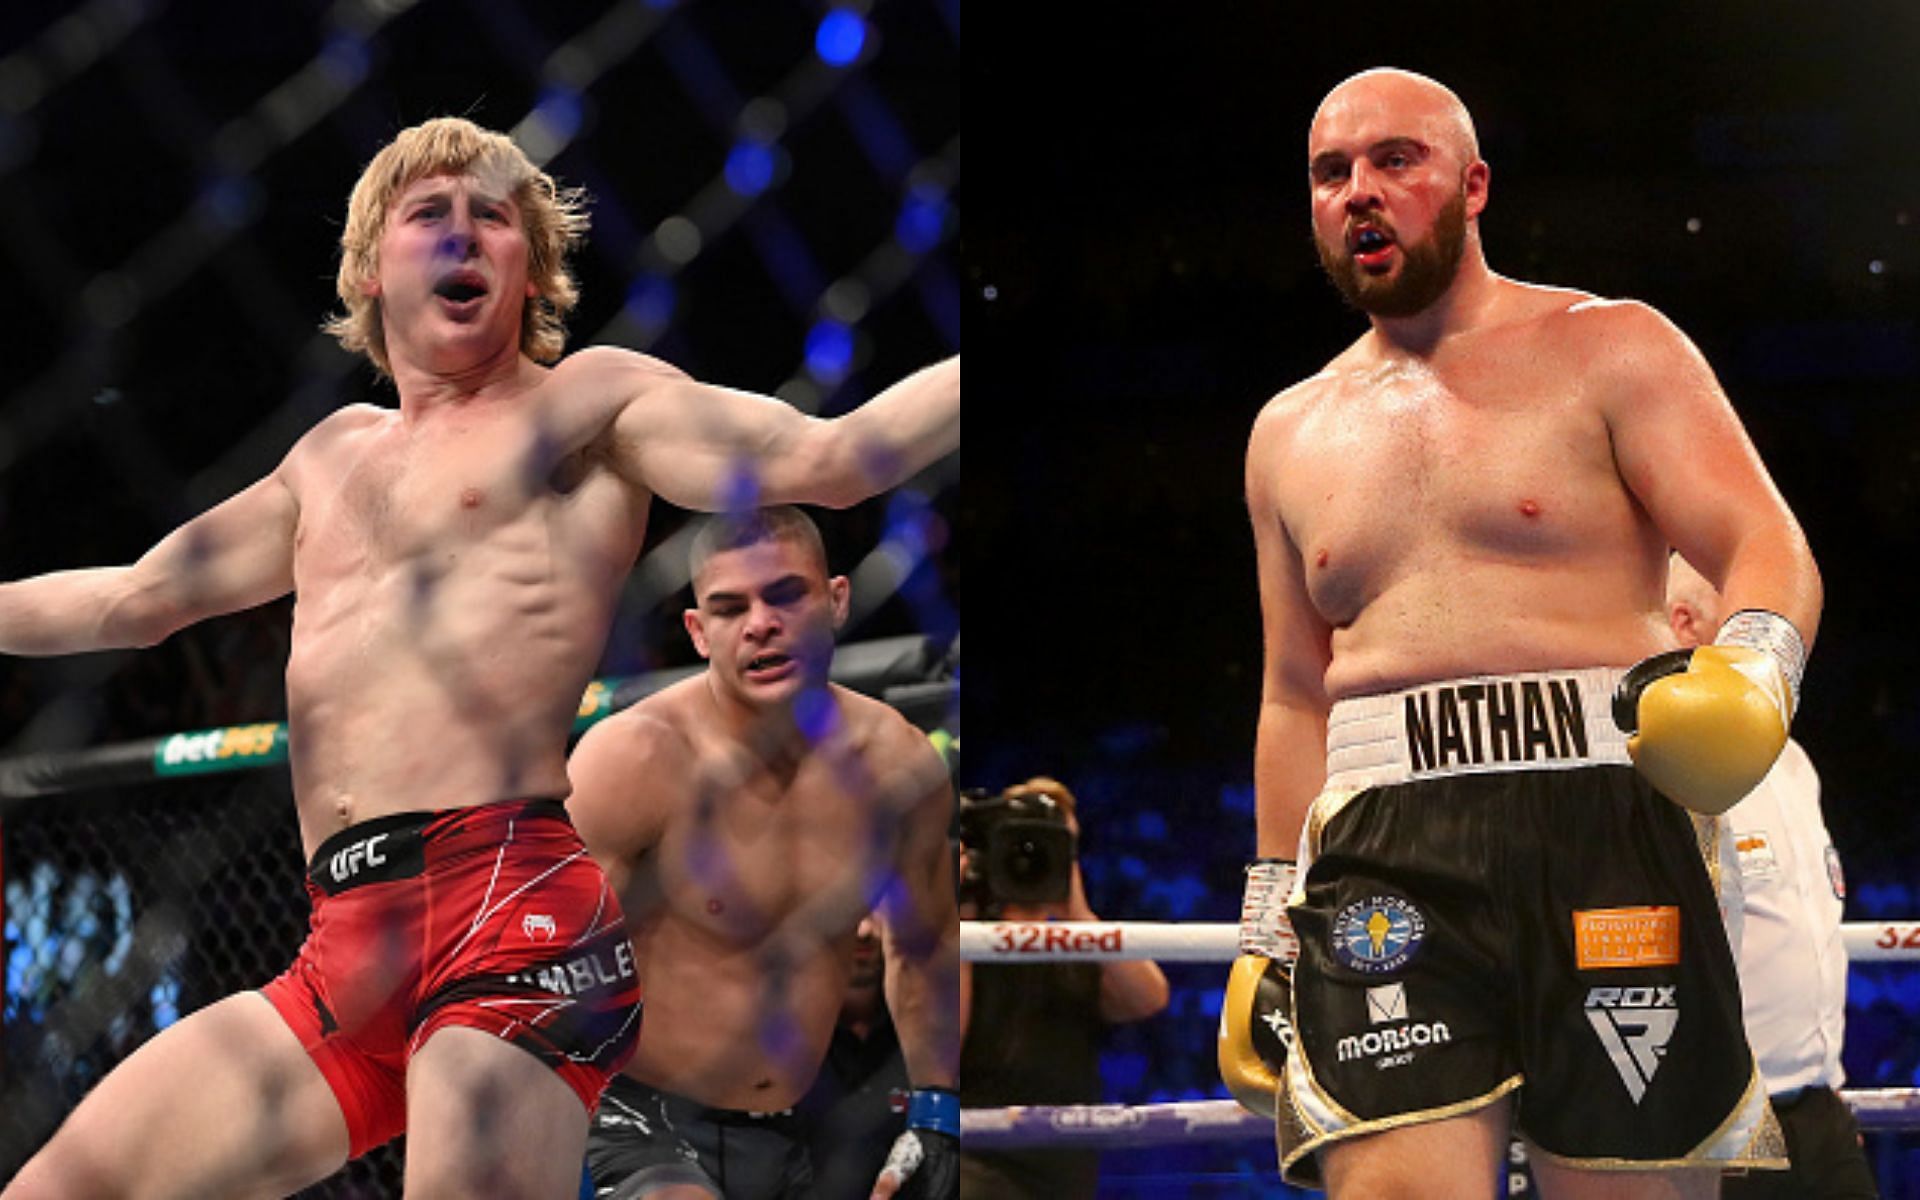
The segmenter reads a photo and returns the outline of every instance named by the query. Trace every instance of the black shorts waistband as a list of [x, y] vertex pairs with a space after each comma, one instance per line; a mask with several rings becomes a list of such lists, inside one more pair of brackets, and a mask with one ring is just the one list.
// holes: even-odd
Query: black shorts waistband
[[326, 895], [335, 895], [363, 885], [415, 877], [424, 872], [429, 844], [442, 850], [466, 841], [497, 842], [505, 825], [524, 820], [556, 820], [571, 825], [563, 802], [555, 798], [509, 800], [456, 809], [392, 813], [357, 823], [327, 838], [316, 850], [307, 869], [308, 880]]
[[642, 1082], [629, 1075], [622, 1074], [614, 1077], [607, 1092], [637, 1107], [646, 1097], [656, 1096], [680, 1114], [690, 1114], [696, 1118], [718, 1125], [737, 1126], [745, 1125], [787, 1131], [798, 1121], [798, 1115], [794, 1108], [767, 1111], [739, 1110], [709, 1106], [680, 1093], [667, 1091]]

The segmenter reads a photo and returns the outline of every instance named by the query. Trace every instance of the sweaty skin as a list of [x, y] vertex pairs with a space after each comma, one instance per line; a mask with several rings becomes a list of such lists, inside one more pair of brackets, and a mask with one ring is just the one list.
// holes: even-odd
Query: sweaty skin
[[[307, 856], [330, 834], [388, 813], [466, 808], [509, 798], [566, 796], [565, 748], [573, 717], [605, 639], [617, 592], [641, 545], [651, 498], [714, 512], [747, 498], [844, 506], [902, 482], [958, 444], [959, 360], [924, 368], [831, 422], [813, 419], [778, 401], [697, 383], [665, 363], [619, 348], [584, 349], [549, 369], [523, 353], [522, 318], [534, 293], [525, 218], [498, 181], [446, 170], [407, 181], [382, 217], [373, 274], [352, 283], [373, 314], [399, 408], [347, 407], [314, 426], [267, 477], [170, 533], [133, 565], [57, 572], [0, 585], [0, 654], [50, 654], [151, 645], [191, 623], [296, 593], [287, 686], [293, 787]], [[69, 1196], [290, 1194], [336, 1170], [351, 1150], [344, 1107], [298, 1037], [258, 991], [205, 1006], [154, 1037], [100, 1082], [6, 1190], [7, 1200]], [[577, 1188], [589, 1111], [541, 1060], [499, 1038], [461, 1025], [436, 1031], [408, 1057], [407, 1196], [555, 1196]], [[370, 336], [355, 316], [348, 339]]]
[[[1323, 263], [1369, 316], [1369, 329], [1319, 373], [1273, 398], [1256, 420], [1247, 451], [1246, 486], [1258, 557], [1266, 662], [1256, 760], [1260, 854], [1292, 858], [1306, 809], [1323, 781], [1326, 714], [1336, 700], [1462, 675], [1632, 663], [1665, 647], [1663, 603], [1666, 551], [1675, 546], [1719, 581], [1732, 606], [1780, 612], [1812, 643], [1820, 606], [1820, 583], [1800, 529], [1778, 494], [1706, 361], [1683, 333], [1650, 307], [1506, 279], [1487, 267], [1477, 219], [1488, 204], [1490, 174], [1459, 99], [1429, 79], [1379, 70], [1343, 82], [1322, 105], [1308, 134], [1308, 182], [1313, 229]], [[1446, 286], [1413, 312], [1396, 303], [1421, 264]]]
[[[595, 728], [596, 747], [576, 753], [575, 820], [608, 873], [626, 911], [647, 1006], [641, 1046], [625, 1072], [638, 1081], [712, 1106], [761, 1112], [789, 1107], [808, 1089], [823, 1061], [846, 990], [856, 929], [873, 905], [873, 886], [897, 861], [887, 839], [875, 837], [876, 801], [866, 780], [887, 781], [898, 796], [903, 762], [918, 768], [910, 796], [941, 788], [938, 762], [921, 734], [885, 704], [833, 686], [842, 728], [798, 761], [769, 766], [752, 746], [719, 727], [708, 682], [698, 676], [667, 688]], [[599, 797], [598, 778], [616, 762], [645, 765], [619, 785], [621, 816], [582, 811]], [[613, 855], [603, 821], [644, 822]]]
[[[1246, 495], [1256, 543], [1265, 653], [1255, 764], [1258, 853], [1294, 860], [1306, 814], [1325, 781], [1328, 717], [1335, 702], [1457, 676], [1628, 665], [1667, 648], [1663, 594], [1669, 547], [1698, 564], [1728, 596], [1730, 609], [1761, 608], [1786, 617], [1810, 645], [1822, 603], [1819, 579], [1804, 538], [1701, 354], [1652, 308], [1506, 279], [1489, 269], [1479, 235], [1491, 179], [1461, 101], [1438, 82], [1400, 70], [1364, 71], [1334, 88], [1316, 114], [1308, 135], [1309, 199], [1315, 242], [1330, 279], [1370, 327], [1320, 373], [1273, 398], [1255, 421], [1246, 458]], [[1507, 1144], [1509, 1100], [1339, 1143], [1320, 1154], [1330, 1196], [1479, 1194]], [[1547, 1194], [1587, 1200], [1609, 1195], [1711, 1197], [1719, 1186], [1713, 1169], [1629, 1171], [1610, 1176], [1542, 1160], [1536, 1168]]]
[[1574, 294], [1515, 285], [1508, 296], [1512, 319], [1452, 340], [1427, 359], [1386, 359], [1359, 345], [1282, 397], [1262, 416], [1252, 469], [1274, 496], [1286, 534], [1314, 557], [1303, 583], [1314, 613], [1328, 628], [1332, 656], [1323, 681], [1329, 701], [1456, 675], [1636, 661], [1664, 644], [1657, 598], [1663, 588], [1666, 541], [1630, 495], [1617, 470], [1586, 328], [1618, 321]]
[[771, 537], [715, 553], [694, 573], [696, 604], [684, 621], [708, 668], [603, 721], [588, 732], [570, 760], [570, 812], [583, 840], [607, 873], [626, 914], [647, 1007], [640, 1046], [626, 1073], [642, 1083], [716, 1107], [764, 1112], [789, 1107], [809, 1088], [823, 1060], [846, 992], [857, 928], [872, 912], [883, 931], [887, 1000], [913, 1086], [953, 1086], [957, 1068], [958, 916], [947, 833], [954, 802], [945, 764], [924, 735], [888, 705], [828, 683], [834, 632], [846, 619], [849, 589], [812, 551], [788, 538]]
[[[0, 586], [0, 652], [38, 655], [154, 643], [190, 623], [296, 592], [288, 683], [290, 756], [305, 852], [344, 827], [392, 812], [457, 808], [517, 797], [566, 795], [565, 749], [577, 703], [603, 648], [619, 586], [641, 547], [652, 496], [692, 509], [719, 510], [749, 477], [760, 500], [846, 505], [903, 480], [958, 442], [958, 359], [924, 369], [835, 421], [816, 421], [777, 401], [699, 383], [664, 362], [616, 347], [585, 348], [548, 369], [519, 352], [519, 318], [526, 291], [526, 247], [516, 211], [469, 176], [426, 176], [396, 199], [382, 237], [377, 281], [400, 408], [350, 405], [315, 425], [268, 477], [173, 532], [132, 567], [68, 571]], [[481, 296], [450, 298], [435, 290], [453, 276], [476, 285]]]

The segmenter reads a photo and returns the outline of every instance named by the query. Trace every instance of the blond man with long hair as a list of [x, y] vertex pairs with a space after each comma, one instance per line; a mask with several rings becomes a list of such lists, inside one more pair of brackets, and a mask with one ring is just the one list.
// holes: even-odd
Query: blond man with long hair
[[278, 980], [203, 1008], [155, 1037], [106, 1077], [4, 1192], [6, 1200], [61, 1196], [217, 1197], [288, 1194], [405, 1131], [407, 1196], [568, 1196], [577, 1190], [588, 1120], [606, 1080], [630, 1056], [639, 1025], [638, 988], [617, 902], [565, 817], [567, 738], [655, 495], [689, 509], [718, 510], [748, 476], [760, 500], [846, 505], [900, 482], [958, 445], [958, 359], [924, 369], [838, 420], [814, 420], [777, 401], [699, 383], [658, 359], [612, 347], [561, 356], [564, 318], [576, 299], [565, 256], [586, 230], [579, 199], [539, 170], [509, 139], [459, 119], [438, 119], [403, 131], [373, 159], [352, 194], [338, 286], [347, 310], [328, 327], [393, 382], [398, 407], [350, 404], [321, 421], [261, 480], [179, 528], [130, 566], [65, 571], [0, 586], [0, 654], [48, 654], [152, 645], [189, 623], [295, 594], [287, 678], [290, 762], [315, 914], [307, 944]]

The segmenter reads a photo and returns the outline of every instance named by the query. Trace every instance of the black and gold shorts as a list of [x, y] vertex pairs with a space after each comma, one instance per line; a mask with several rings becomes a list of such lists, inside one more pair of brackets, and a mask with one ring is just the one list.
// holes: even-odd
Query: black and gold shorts
[[1289, 913], [1302, 948], [1293, 986], [1298, 1051], [1290, 1058], [1278, 1131], [1283, 1171], [1294, 1182], [1314, 1182], [1314, 1152], [1342, 1139], [1473, 1112], [1513, 1094], [1515, 1127], [1544, 1154], [1589, 1169], [1784, 1165], [1784, 1149], [1743, 1031], [1737, 979], [1718, 905], [1717, 829], [1661, 797], [1633, 770], [1608, 705], [1619, 671], [1604, 669], [1450, 681], [1336, 704], [1329, 721], [1329, 779], [1302, 832], [1299, 881]]

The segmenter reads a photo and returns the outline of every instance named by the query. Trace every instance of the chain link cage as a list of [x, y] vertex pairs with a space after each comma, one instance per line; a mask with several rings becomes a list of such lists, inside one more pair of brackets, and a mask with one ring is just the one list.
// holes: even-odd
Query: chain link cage
[[[172, 780], [50, 798], [18, 807], [5, 820], [6, 1001], [0, 1038], [8, 1087], [8, 1109], [0, 1125], [0, 1178], [17, 1171], [86, 1092], [123, 1057], [181, 1016], [235, 992], [259, 987], [286, 968], [306, 933], [304, 866], [288, 777], [277, 770], [223, 778]], [[298, 1195], [329, 1200], [398, 1195], [404, 1158], [398, 1142], [351, 1163], [336, 1176]]]

